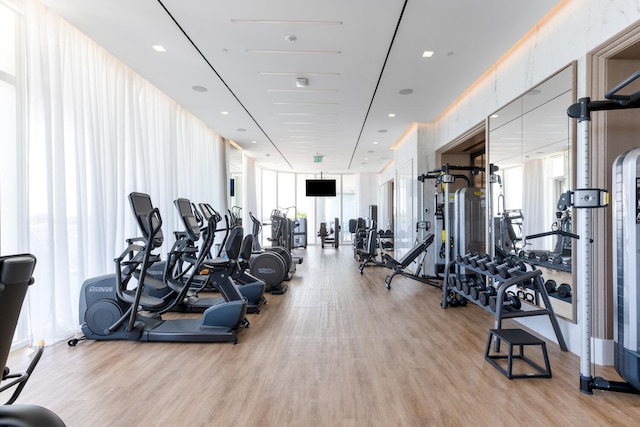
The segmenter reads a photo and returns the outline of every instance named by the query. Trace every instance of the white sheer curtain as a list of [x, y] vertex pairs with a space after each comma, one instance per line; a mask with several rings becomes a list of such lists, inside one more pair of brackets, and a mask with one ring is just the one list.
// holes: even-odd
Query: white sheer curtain
[[[523, 236], [530, 235], [551, 231], [551, 224], [553, 219], [549, 213], [546, 203], [551, 187], [547, 183], [544, 160], [541, 159], [524, 162], [522, 171], [523, 193]], [[553, 249], [553, 238], [548, 237], [534, 239], [528, 240], [526, 249], [531, 250], [549, 250]]]
[[138, 235], [126, 196], [132, 191], [148, 192], [164, 219], [165, 253], [171, 242], [172, 231], [179, 227], [172, 200], [182, 197], [226, 207], [226, 171], [224, 143], [218, 135], [78, 31], [45, 8], [36, 0], [27, 2], [27, 47], [29, 251], [37, 255], [36, 282], [30, 293], [28, 313], [32, 336], [53, 342], [67, 338], [78, 329], [78, 301], [81, 284], [88, 277], [113, 272], [113, 259], [124, 247], [125, 238]]

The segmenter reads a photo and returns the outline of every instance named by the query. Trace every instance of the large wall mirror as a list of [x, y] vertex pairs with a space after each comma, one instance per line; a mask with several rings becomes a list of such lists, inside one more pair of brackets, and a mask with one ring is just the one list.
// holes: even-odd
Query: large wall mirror
[[[575, 102], [575, 64], [565, 68], [491, 115], [488, 121], [487, 166], [492, 165], [497, 168], [495, 181], [489, 184], [489, 209], [492, 214], [489, 226], [489, 241], [495, 242], [495, 247], [524, 260], [542, 270], [545, 281], [554, 281], [548, 283], [549, 294], [557, 315], [574, 322], [576, 318], [574, 275], [571, 267], [571, 248], [574, 243], [572, 238], [562, 234], [572, 232], [571, 209], [558, 210], [558, 201], [562, 193], [572, 188], [572, 174], [574, 170], [574, 128], [566, 113], [568, 106]], [[545, 232], [546, 236], [534, 237]]]

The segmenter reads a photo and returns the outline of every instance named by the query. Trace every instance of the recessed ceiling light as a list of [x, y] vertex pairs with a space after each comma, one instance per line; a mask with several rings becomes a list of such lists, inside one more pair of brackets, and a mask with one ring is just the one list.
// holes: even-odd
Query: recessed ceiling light
[[247, 130], [243, 128], [238, 128], [237, 131], [241, 132], [245, 132]]
[[223, 115], [227, 115], [230, 114], [226, 111], [222, 111], [221, 114]]
[[166, 49], [161, 45], [153, 45], [152, 48], [157, 52], [166, 52]]
[[404, 95], [408, 95], [414, 92], [413, 91], [413, 90], [409, 88], [407, 88], [399, 91], [399, 94]]
[[257, 141], [254, 140], [250, 142], [253, 144], [257, 144]]
[[206, 92], [209, 90], [206, 87], [197, 85], [196, 86], [192, 86], [192, 90], [196, 91], [197, 92]]
[[385, 129], [382, 129], [378, 130], [378, 133], [385, 133], [388, 131]]
[[377, 141], [373, 141], [374, 146], [375, 145], [379, 144], [379, 142]]
[[390, 113], [389, 112], [388, 117], [394, 117], [397, 115], [394, 113]]
[[433, 56], [434, 52], [432, 51], [424, 51], [422, 55], [423, 58], [429, 58]]

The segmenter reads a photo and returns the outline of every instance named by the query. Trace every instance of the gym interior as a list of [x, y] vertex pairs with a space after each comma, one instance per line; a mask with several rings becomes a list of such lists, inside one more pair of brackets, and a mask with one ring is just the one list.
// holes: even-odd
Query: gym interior
[[605, 0], [517, 1], [488, 5], [462, 0], [433, 5], [423, 0], [302, 2], [245, 0], [229, 5], [161, 0], [99, 2], [94, 0], [0, 0], [0, 126], [3, 150], [0, 185], [0, 393], [0, 426], [265, 425], [635, 425], [640, 417], [640, 297], [636, 267], [640, 237], [640, 120], [640, 1]]

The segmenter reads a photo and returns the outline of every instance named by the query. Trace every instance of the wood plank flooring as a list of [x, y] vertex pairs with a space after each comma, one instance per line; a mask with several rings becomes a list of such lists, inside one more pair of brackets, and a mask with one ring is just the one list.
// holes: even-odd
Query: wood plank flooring
[[[383, 284], [388, 270], [377, 267], [366, 268], [361, 277], [350, 246], [322, 249], [318, 246], [296, 251], [305, 257], [284, 295], [268, 297], [268, 303], [259, 315], [248, 315], [252, 327], [239, 333], [239, 344], [178, 344], [86, 341], [71, 349], [63, 342], [47, 348], [41, 362], [18, 402], [40, 404], [56, 412], [69, 426], [487, 426], [603, 426], [628, 426], [640, 424], [640, 396], [601, 391], [588, 396], [579, 391], [579, 357], [559, 350], [556, 344], [547, 342], [553, 378], [509, 380], [483, 359], [484, 347], [493, 319], [488, 313], [474, 306], [440, 309], [440, 290], [399, 276], [394, 279], [390, 292]], [[22, 350], [10, 356], [10, 365], [16, 372], [24, 367], [29, 351]], [[598, 368], [595, 374], [610, 379], [619, 379], [612, 368]], [[519, 327], [514, 321], [506, 321], [504, 327]]]

